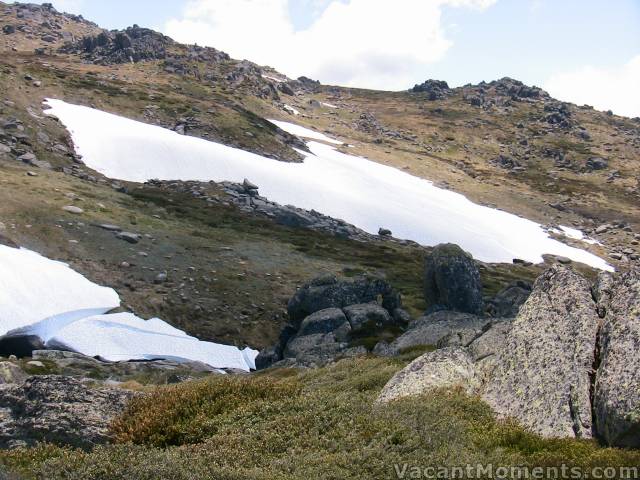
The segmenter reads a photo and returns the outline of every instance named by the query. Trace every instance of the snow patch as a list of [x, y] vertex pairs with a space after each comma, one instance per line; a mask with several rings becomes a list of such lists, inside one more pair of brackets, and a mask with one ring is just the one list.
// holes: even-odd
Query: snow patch
[[[104, 313], [120, 306], [119, 297], [113, 289], [99, 286], [91, 282], [64, 263], [48, 259], [32, 251], [0, 245], [0, 337], [10, 331], [33, 325], [49, 318], [51, 324], [62, 324], [73, 321], [87, 315]], [[47, 330], [45, 325], [40, 325], [43, 331]]]
[[91, 356], [98, 356], [109, 361], [119, 361], [133, 359], [168, 359], [180, 361], [199, 361], [220, 368], [233, 368], [247, 371], [251, 368], [255, 368], [255, 358], [259, 352], [249, 349], [244, 351], [232, 346], [200, 341], [156, 318], [145, 321], [129, 313], [93, 316], [72, 323], [61, 329], [47, 341], [47, 348], [61, 348], [79, 352]]
[[268, 75], [264, 74], [261, 75], [261, 77], [266, 79], [271, 80], [278, 83], [281, 83], [286, 81], [286, 79], [283, 79]]
[[560, 225], [557, 229], [553, 227], [550, 231], [555, 233], [560, 234], [572, 239], [581, 241], [588, 244], [595, 245], [602, 245], [601, 243], [594, 239], [585, 236], [583, 232], [577, 229], [570, 227]]
[[291, 134], [305, 138], [314, 140], [318, 140], [342, 146], [343, 142], [333, 139], [324, 134], [298, 125], [283, 121], [268, 119], [268, 121], [276, 125], [283, 130]]
[[49, 259], [29, 250], [0, 245], [0, 337], [9, 334], [37, 335], [48, 347], [75, 351], [90, 356], [98, 355], [108, 360], [115, 360], [170, 358], [184, 361], [193, 360], [203, 362], [217, 368], [255, 369], [255, 358], [259, 352], [251, 349], [240, 350], [233, 346], [201, 341], [159, 319], [144, 320], [129, 313], [105, 314], [120, 306], [120, 299], [113, 289], [96, 285], [70, 268], [67, 264]]
[[[394, 168], [341, 152], [327, 144], [311, 141], [303, 163], [286, 163], [195, 137], [183, 136], [171, 131], [86, 107], [68, 104], [59, 100], [47, 100], [52, 109], [47, 112], [58, 117], [70, 131], [77, 149], [88, 166], [111, 178], [140, 182], [155, 178], [164, 180], [239, 181], [249, 178], [259, 186], [261, 194], [278, 203], [292, 205], [342, 219], [374, 235], [381, 226], [390, 229], [396, 238], [406, 238], [428, 246], [448, 242], [456, 243], [483, 262], [510, 262], [517, 258], [537, 263], [543, 261], [542, 254], [560, 255], [605, 270], [613, 270], [604, 260], [590, 253], [550, 238], [541, 225], [515, 215], [473, 203], [461, 194], [438, 188], [428, 181]], [[274, 124], [295, 135], [337, 144], [341, 143], [322, 134], [291, 123], [272, 120]]]
[[300, 115], [300, 112], [292, 106], [285, 104], [283, 108], [288, 112], [289, 112], [294, 115]]

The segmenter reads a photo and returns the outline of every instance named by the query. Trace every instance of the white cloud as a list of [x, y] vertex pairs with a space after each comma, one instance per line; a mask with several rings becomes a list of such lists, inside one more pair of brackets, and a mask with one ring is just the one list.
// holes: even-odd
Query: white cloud
[[600, 110], [611, 110], [617, 114], [631, 117], [640, 116], [640, 59], [640, 53], [622, 66], [609, 68], [602, 68], [591, 66], [586, 66], [577, 70], [555, 74], [545, 83], [544, 87], [553, 97], [578, 104], [589, 104]]
[[445, 6], [485, 9], [497, 0], [352, 0], [348, 3], [333, 0], [310, 27], [296, 32], [290, 19], [286, 0], [191, 0], [181, 17], [166, 22], [164, 32], [178, 41], [211, 46], [225, 51], [235, 58], [245, 58], [260, 64], [269, 65], [292, 77], [304, 75], [319, 79], [325, 83], [384, 89], [404, 89], [419, 79], [424, 66], [442, 59], [451, 45], [441, 23], [441, 8]]

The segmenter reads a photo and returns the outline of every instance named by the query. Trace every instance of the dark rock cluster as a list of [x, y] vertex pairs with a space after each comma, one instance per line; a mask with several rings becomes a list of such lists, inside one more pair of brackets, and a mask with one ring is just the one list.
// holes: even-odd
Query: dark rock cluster
[[167, 57], [167, 48], [174, 43], [172, 39], [153, 30], [134, 25], [124, 30], [118, 31], [104, 31], [95, 36], [88, 36], [76, 42], [70, 42], [61, 48], [61, 52], [79, 54], [93, 63], [107, 65], [142, 61], [147, 60], [160, 60]]
[[429, 79], [421, 84], [417, 84], [409, 90], [410, 92], [417, 93], [426, 93], [428, 99], [432, 101], [436, 100], [440, 100], [445, 98], [451, 94], [451, 90], [448, 85], [446, 81], [437, 80]]
[[277, 344], [262, 351], [256, 360], [256, 368], [265, 368], [272, 365], [305, 366], [321, 365], [337, 358], [366, 353], [367, 349], [356, 341], [364, 334], [368, 336], [382, 330], [402, 326], [409, 316], [402, 309], [401, 296], [383, 279], [375, 277], [362, 277], [351, 280], [340, 280], [333, 276], [325, 276], [313, 280], [298, 290], [288, 303], [288, 314], [290, 322], [282, 331]]

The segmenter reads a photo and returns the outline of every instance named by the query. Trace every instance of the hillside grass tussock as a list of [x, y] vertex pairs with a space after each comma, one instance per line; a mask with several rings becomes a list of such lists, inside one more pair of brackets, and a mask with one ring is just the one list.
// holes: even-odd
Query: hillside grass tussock
[[458, 390], [445, 390], [376, 406], [374, 401], [381, 388], [402, 365], [397, 359], [363, 358], [345, 360], [317, 370], [300, 371], [277, 369], [248, 376], [218, 377], [160, 388], [147, 397], [135, 400], [113, 425], [116, 444], [97, 447], [89, 452], [44, 445], [0, 453], [0, 465], [26, 478], [69, 479], [306, 479], [372, 479], [397, 478], [393, 465], [444, 466], [475, 464], [546, 466], [568, 465], [587, 469], [594, 466], [640, 465], [640, 452], [599, 447], [595, 441], [542, 439], [510, 421], [498, 421], [485, 403]]

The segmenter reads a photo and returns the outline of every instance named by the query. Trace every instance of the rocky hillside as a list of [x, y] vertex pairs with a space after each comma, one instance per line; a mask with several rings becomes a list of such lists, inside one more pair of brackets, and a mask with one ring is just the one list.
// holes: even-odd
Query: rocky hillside
[[[487, 462], [504, 465], [638, 466], [638, 270], [640, 259], [640, 121], [558, 101], [539, 88], [507, 78], [452, 89], [442, 80], [429, 80], [399, 93], [327, 86], [308, 78], [291, 79], [269, 67], [234, 59], [214, 48], [184, 45], [138, 24], [121, 31], [107, 31], [81, 17], [58, 12], [50, 5], [0, 4], [0, 245], [24, 247], [65, 262], [93, 282], [116, 289], [124, 310], [146, 318], [156, 316], [202, 340], [259, 348], [258, 371], [247, 375], [174, 359], [114, 362], [41, 347], [28, 338], [0, 338], [0, 469], [31, 478], [390, 478], [393, 464], [440, 465]], [[382, 224], [377, 235], [314, 210], [279, 204], [252, 182], [156, 180], [139, 183], [110, 179], [86, 165], [64, 124], [43, 111], [44, 98], [60, 99], [170, 129], [181, 135], [214, 141], [297, 167], [308, 151], [306, 142], [266, 119], [285, 120], [343, 141], [336, 150], [397, 168], [486, 205], [539, 222], [553, 238], [600, 256], [618, 270], [613, 276], [561, 256], [547, 255], [539, 265], [515, 257], [512, 263], [491, 264], [478, 261], [456, 245], [423, 246], [397, 237]]]

